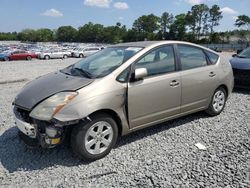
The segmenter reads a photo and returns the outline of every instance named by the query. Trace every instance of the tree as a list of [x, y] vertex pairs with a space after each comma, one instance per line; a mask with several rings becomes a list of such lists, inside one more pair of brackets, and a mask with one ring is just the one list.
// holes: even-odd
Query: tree
[[237, 20], [236, 18], [235, 26], [240, 27], [244, 26], [248, 29], [250, 29], [250, 17], [246, 15], [241, 15], [239, 16], [238, 16]]
[[207, 24], [208, 22], [209, 13], [209, 9], [207, 5], [203, 4], [198, 4], [200, 5], [194, 5], [188, 13], [186, 19], [187, 17], [187, 22], [191, 29], [193, 34], [196, 38], [198, 41], [200, 38], [200, 36], [205, 34], [207, 30], [208, 26]]
[[220, 7], [217, 5], [213, 5], [211, 9], [209, 11], [209, 20], [208, 20], [210, 24], [209, 25], [210, 30], [210, 34], [213, 34], [214, 30], [214, 27], [219, 25], [219, 21], [223, 18], [222, 13], [222, 11], [220, 11]]
[[167, 35], [167, 29], [170, 29], [170, 27], [173, 22], [173, 15], [168, 13], [169, 12], [164, 12], [161, 17], [160, 20], [161, 28], [163, 36], [163, 39], [166, 39]]
[[104, 40], [104, 35], [103, 37], [104, 31], [104, 26], [100, 24], [94, 24], [91, 22], [88, 23], [79, 28], [78, 33], [78, 40], [81, 42], [103, 42]]
[[35, 31], [36, 37], [36, 41], [43, 42], [48, 42], [53, 41], [54, 37], [54, 34], [52, 30], [45, 28], [43, 29], [37, 29], [39, 30]]
[[37, 37], [36, 36], [36, 31], [32, 29], [26, 29], [22, 30], [19, 34], [18, 32], [18, 40], [22, 41], [26, 41], [35, 42]]
[[186, 29], [187, 23], [186, 18], [186, 14], [180, 14], [176, 16], [175, 17], [173, 24], [170, 27], [169, 38], [175, 40], [185, 40]]
[[153, 14], [149, 14], [151, 15], [144, 15], [140, 17], [136, 20], [134, 21], [133, 25], [133, 29], [134, 29], [138, 32], [152, 33], [159, 29], [159, 20], [161, 19]]
[[56, 32], [56, 37], [57, 41], [64, 42], [71, 42], [76, 41], [77, 31], [76, 29], [71, 26], [62, 26], [58, 28]]

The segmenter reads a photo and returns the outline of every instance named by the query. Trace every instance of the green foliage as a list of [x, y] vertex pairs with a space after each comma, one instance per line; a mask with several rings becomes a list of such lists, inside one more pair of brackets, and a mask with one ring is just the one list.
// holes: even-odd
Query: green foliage
[[246, 15], [241, 15], [239, 16], [238, 16], [237, 20], [236, 18], [235, 26], [240, 27], [244, 26], [248, 29], [250, 29], [250, 17]]
[[8, 41], [13, 40], [17, 40], [17, 33], [15, 32], [11, 32], [13, 33], [7, 32], [9, 33], [0, 33], [0, 41], [3, 40], [7, 40]]
[[[143, 15], [135, 20], [131, 29], [127, 29], [126, 26], [118, 22], [113, 26], [106, 26], [90, 22], [85, 24], [77, 29], [71, 26], [61, 26], [55, 31], [45, 28], [36, 30], [30, 29], [25, 29], [18, 33], [0, 33], [0, 40], [16, 40], [36, 42], [38, 41], [45, 42], [51, 41], [66, 42], [97, 42], [112, 43], [127, 42], [149, 40], [183, 40], [198, 43], [207, 43], [212, 42], [214, 43], [221, 42], [225, 43], [230, 41], [230, 36], [235, 35], [242, 41], [247, 41], [250, 37], [249, 31], [245, 30], [236, 30], [232, 32], [225, 32], [215, 33], [214, 28], [218, 26], [223, 16], [218, 5], [214, 5], [210, 8], [205, 4], [200, 4], [192, 6], [191, 10], [185, 13], [174, 16], [171, 13], [165, 12], [159, 17], [153, 14]], [[250, 18], [245, 15], [239, 15], [234, 26], [250, 28]]]
[[60, 42], [73, 42], [77, 40], [77, 35], [78, 31], [74, 28], [71, 26], [62, 26], [58, 28], [56, 32], [56, 40]]

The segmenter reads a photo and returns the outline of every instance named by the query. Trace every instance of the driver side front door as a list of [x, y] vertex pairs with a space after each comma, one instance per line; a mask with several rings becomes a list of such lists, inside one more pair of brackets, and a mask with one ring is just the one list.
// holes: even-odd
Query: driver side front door
[[147, 54], [135, 63], [135, 68], [146, 68], [149, 75], [142, 80], [135, 81], [128, 84], [128, 112], [129, 122], [132, 129], [137, 127], [151, 125], [162, 121], [172, 116], [174, 116], [180, 113], [181, 97], [181, 84], [180, 73], [176, 71], [176, 65], [174, 51], [172, 45], [166, 45], [153, 50]]

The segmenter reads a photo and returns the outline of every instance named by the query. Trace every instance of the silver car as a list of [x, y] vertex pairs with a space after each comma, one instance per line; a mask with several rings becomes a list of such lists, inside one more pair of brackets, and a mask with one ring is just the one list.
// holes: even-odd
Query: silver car
[[88, 47], [84, 48], [81, 48], [77, 51], [73, 52], [73, 57], [78, 57], [80, 58], [87, 57], [103, 49], [103, 47]]
[[145, 42], [127, 43], [111, 46], [93, 55], [59, 71], [48, 74], [29, 83], [22, 89], [13, 102], [16, 123], [21, 137], [29, 145], [40, 145], [46, 148], [54, 147], [63, 142], [69, 134], [73, 150], [83, 159], [88, 160], [97, 160], [107, 155], [115, 144], [118, 137], [140, 129], [183, 116], [199, 111], [206, 111], [209, 115], [214, 116], [221, 113], [232, 90], [234, 82], [231, 65], [216, 53], [208, 49], [191, 43], [172, 41], [164, 41], [162, 42]]
[[63, 59], [70, 57], [71, 55], [72, 54], [68, 51], [60, 50], [54, 50], [50, 51], [42, 52], [38, 55], [39, 59], [44, 59], [49, 60], [47, 59], [65, 58]]

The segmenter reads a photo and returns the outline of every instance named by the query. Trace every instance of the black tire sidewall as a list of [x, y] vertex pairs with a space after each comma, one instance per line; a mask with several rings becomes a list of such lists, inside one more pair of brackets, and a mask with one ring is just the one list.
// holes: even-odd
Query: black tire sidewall
[[[71, 136], [71, 142], [73, 150], [74, 150], [79, 157], [83, 159], [88, 161], [92, 161], [97, 160], [104, 157], [109, 154], [109, 153], [114, 146], [116, 142], [118, 135], [118, 130], [116, 122], [113, 119], [113, 118], [108, 115], [102, 114], [98, 114], [91, 118], [92, 121], [91, 121], [87, 123], [82, 123], [78, 125], [73, 130]], [[113, 130], [113, 137], [110, 145], [103, 153], [95, 155], [91, 154], [86, 150], [85, 145], [85, 138], [86, 134], [90, 127], [98, 121], [104, 121], [108, 122], [111, 126]]]
[[[219, 115], [224, 109], [226, 105], [227, 98], [227, 94], [226, 90], [222, 87], [218, 87], [220, 88], [216, 89], [213, 95], [208, 109], [207, 108], [207, 113], [213, 116]], [[214, 97], [216, 93], [217, 92], [219, 91], [222, 91], [223, 92], [225, 96], [225, 100], [223, 108], [218, 112], [216, 111], [215, 110], [213, 106], [213, 103]]]

